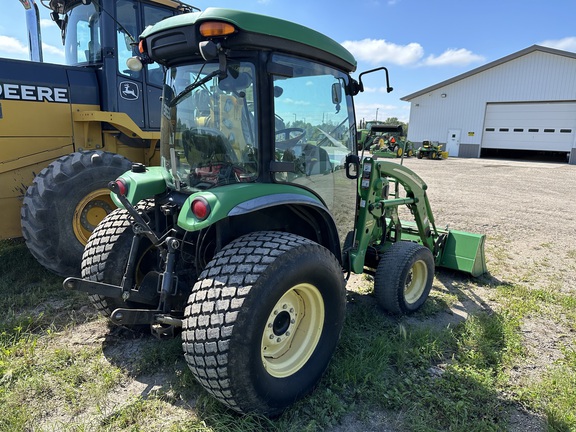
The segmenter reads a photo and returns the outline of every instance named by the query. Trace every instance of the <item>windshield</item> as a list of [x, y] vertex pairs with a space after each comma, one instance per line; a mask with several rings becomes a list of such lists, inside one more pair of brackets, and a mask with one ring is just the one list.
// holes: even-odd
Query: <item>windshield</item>
[[226, 78], [219, 78], [217, 63], [187, 65], [171, 68], [167, 73], [164, 91], [161, 126], [162, 164], [170, 173], [175, 189], [193, 191], [234, 183], [255, 181], [258, 174], [254, 87], [255, 70], [251, 63], [229, 63]]
[[66, 64], [72, 65], [97, 63], [101, 62], [100, 18], [100, 12], [96, 10], [95, 2], [88, 5], [80, 5], [68, 11], [65, 20], [64, 35], [65, 33], [65, 54]]

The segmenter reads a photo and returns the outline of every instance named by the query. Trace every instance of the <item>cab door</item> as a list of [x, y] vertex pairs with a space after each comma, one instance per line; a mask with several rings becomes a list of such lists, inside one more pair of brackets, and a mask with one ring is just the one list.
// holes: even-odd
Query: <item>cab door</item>
[[275, 157], [278, 162], [289, 162], [294, 164], [294, 172], [277, 172], [274, 179], [278, 182], [287, 182], [309, 189], [322, 199], [334, 218], [342, 246], [347, 233], [354, 228], [357, 188], [357, 180], [346, 176], [346, 162], [349, 155], [356, 154], [355, 121], [351, 96], [345, 94], [349, 77], [336, 69], [307, 60], [281, 55], [274, 55], [272, 62], [280, 66], [283, 75], [274, 75]]
[[137, 48], [138, 36], [146, 27], [175, 14], [175, 10], [170, 8], [128, 0], [119, 0], [115, 2], [117, 20], [120, 25], [116, 25], [116, 41], [117, 73], [116, 86], [118, 110], [127, 113], [139, 127], [145, 130], [160, 130], [160, 99], [162, 90], [163, 72], [158, 64], [147, 65], [142, 71], [135, 72], [128, 69], [125, 63], [129, 58], [137, 54]]

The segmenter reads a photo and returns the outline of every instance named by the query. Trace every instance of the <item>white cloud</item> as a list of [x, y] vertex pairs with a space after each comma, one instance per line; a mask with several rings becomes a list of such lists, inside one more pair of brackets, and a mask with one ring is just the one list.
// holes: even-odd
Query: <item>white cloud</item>
[[378, 120], [387, 120], [388, 118], [395, 117], [400, 121], [408, 123], [409, 117], [409, 104], [401, 105], [390, 105], [375, 103], [364, 103], [360, 102], [355, 104], [356, 118], [357, 121], [363, 120], [372, 120], [376, 119], [376, 111], [378, 108]]
[[387, 88], [385, 87], [369, 87], [365, 86], [364, 89], [364, 93], [382, 93], [387, 94]]
[[42, 43], [42, 47], [44, 55], [45, 54], [52, 54], [63, 58], [65, 54], [64, 49], [62, 48], [57, 47], [44, 43]]
[[576, 37], [566, 37], [566, 38], [555, 40], [545, 40], [537, 44], [544, 46], [561, 50], [573, 52], [576, 52]]
[[310, 103], [309, 101], [301, 100], [296, 100], [289, 98], [287, 98], [282, 101], [282, 102], [288, 104], [288, 105], [305, 106], [310, 105]]
[[42, 29], [53, 27], [57, 27], [55, 22], [53, 20], [49, 19], [41, 19], [40, 21], [40, 25]]
[[357, 41], [346, 41], [341, 44], [352, 53], [357, 60], [377, 65], [384, 64], [393, 64], [401, 66], [465, 66], [473, 63], [484, 62], [485, 58], [466, 49], [447, 49], [445, 52], [438, 56], [432, 54], [424, 59], [424, 48], [418, 43], [413, 42], [406, 45], [398, 45], [382, 39], [364, 39]]
[[19, 40], [15, 38], [11, 37], [5, 36], [0, 35], [0, 52], [9, 54], [16, 55], [20, 58], [22, 55], [27, 56], [29, 51], [28, 50], [28, 46], [24, 44]]
[[381, 64], [383, 63], [401, 65], [403, 66], [417, 63], [424, 56], [424, 51], [421, 45], [417, 43], [412, 43], [405, 45], [398, 45], [382, 39], [364, 39], [359, 41], [346, 41], [341, 44], [347, 49], [359, 60], [372, 64]]
[[[0, 56], [10, 58], [27, 60], [29, 57], [29, 50], [28, 45], [15, 38], [7, 36], [0, 35]], [[58, 59], [63, 59], [65, 55], [63, 48], [43, 43], [42, 46], [45, 61], [58, 62]], [[46, 56], [52, 56], [51, 60], [46, 58]]]
[[430, 66], [445, 66], [449, 65], [462, 66], [466, 66], [472, 63], [484, 62], [485, 58], [483, 56], [477, 55], [466, 49], [449, 49], [440, 55], [441, 56], [430, 55], [423, 61], [423, 65]]

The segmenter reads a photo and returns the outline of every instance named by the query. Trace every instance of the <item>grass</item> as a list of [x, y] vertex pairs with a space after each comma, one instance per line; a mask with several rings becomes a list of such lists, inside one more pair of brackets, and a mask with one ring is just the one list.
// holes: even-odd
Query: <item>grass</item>
[[20, 241], [1, 241], [0, 249], [0, 303], [4, 312], [0, 320], [0, 425], [0, 431], [30, 430], [41, 431], [316, 431], [353, 424], [357, 430], [390, 428], [413, 431], [508, 431], [510, 415], [521, 406], [545, 418], [548, 431], [576, 431], [576, 347], [573, 335], [568, 331], [558, 359], [533, 380], [519, 383], [512, 379], [513, 371], [529, 361], [522, 334], [522, 324], [528, 317], [541, 316], [575, 330], [576, 299], [553, 289], [536, 289], [513, 283], [494, 284], [488, 279], [482, 283], [492, 290], [490, 297], [500, 307], [479, 309], [464, 320], [451, 319], [447, 325], [434, 325], [450, 308], [465, 300], [467, 291], [476, 282], [455, 278], [448, 287], [439, 277], [430, 298], [423, 309], [414, 316], [397, 318], [386, 315], [377, 306], [367, 287], [370, 278], [351, 297], [343, 333], [334, 358], [317, 389], [273, 420], [255, 416], [240, 416], [215, 401], [196, 383], [183, 360], [179, 339], [163, 341], [113, 328], [103, 329], [104, 339], [95, 343], [71, 342], [71, 337], [83, 326], [94, 326], [101, 331], [105, 323], [94, 315], [85, 295], [64, 291], [61, 279], [50, 274], [38, 265]]

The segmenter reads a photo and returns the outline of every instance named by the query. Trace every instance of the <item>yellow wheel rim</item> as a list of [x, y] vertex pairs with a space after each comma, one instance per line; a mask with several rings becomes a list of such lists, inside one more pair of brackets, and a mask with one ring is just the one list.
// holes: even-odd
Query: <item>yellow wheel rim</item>
[[285, 293], [276, 304], [269, 316], [262, 336], [261, 349], [262, 362], [269, 374], [277, 378], [287, 377], [299, 371], [309, 359], [313, 353], [319, 341], [323, 329], [325, 312], [324, 303], [320, 292], [314, 285], [303, 283], [295, 286]]
[[76, 207], [74, 214], [72, 223], [75, 236], [84, 246], [87, 243], [88, 239], [95, 228], [110, 212], [116, 208], [110, 196], [110, 190], [103, 188], [94, 191], [84, 197]]
[[428, 277], [428, 268], [426, 264], [423, 260], [419, 260], [414, 263], [409, 272], [406, 281], [404, 289], [404, 296], [405, 300], [409, 305], [419, 300], [425, 290]]
[[397, 156], [400, 157], [402, 156], [403, 150], [403, 149], [399, 147], [397, 151]]

